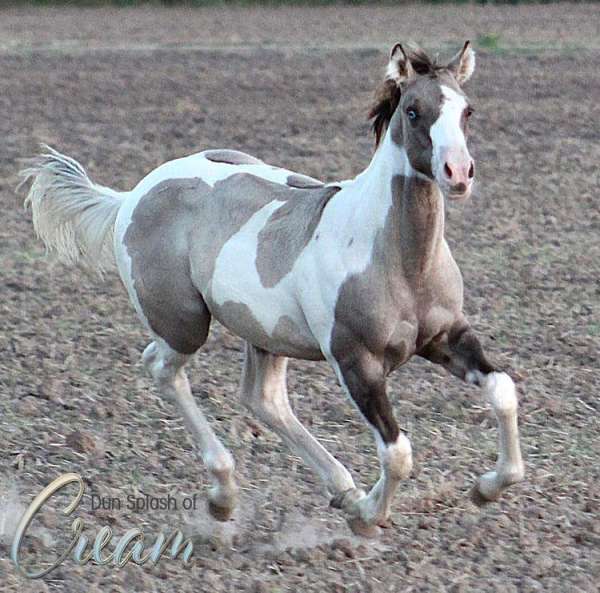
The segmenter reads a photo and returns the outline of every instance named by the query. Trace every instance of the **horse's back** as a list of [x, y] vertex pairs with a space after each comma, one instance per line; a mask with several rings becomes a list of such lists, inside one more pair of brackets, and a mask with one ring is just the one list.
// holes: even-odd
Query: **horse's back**
[[204, 151], [166, 162], [152, 171], [141, 180], [132, 192], [139, 198], [144, 195], [155, 186], [167, 180], [180, 179], [194, 179], [199, 178], [211, 186], [233, 175], [246, 173], [262, 179], [290, 187], [316, 187], [322, 185], [320, 181], [304, 175], [300, 175], [284, 168], [270, 165], [251, 155], [239, 151], [227, 149], [214, 149]]

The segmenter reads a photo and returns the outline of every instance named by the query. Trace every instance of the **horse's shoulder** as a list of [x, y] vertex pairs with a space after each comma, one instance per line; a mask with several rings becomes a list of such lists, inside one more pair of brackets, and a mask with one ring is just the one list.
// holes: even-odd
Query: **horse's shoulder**
[[322, 214], [332, 197], [341, 189], [337, 186], [327, 186], [323, 185], [315, 188], [305, 189], [292, 189], [284, 185], [275, 191], [276, 199], [283, 202], [269, 217], [257, 237], [257, 250], [256, 267], [264, 286], [274, 286], [290, 271], [315, 234], [321, 220]]
[[433, 282], [433, 288], [449, 300], [454, 301], [459, 301], [462, 305], [463, 287], [463, 281], [460, 269], [454, 258], [448, 245], [445, 239], [443, 239], [442, 246], [440, 250], [436, 264], [434, 267]]

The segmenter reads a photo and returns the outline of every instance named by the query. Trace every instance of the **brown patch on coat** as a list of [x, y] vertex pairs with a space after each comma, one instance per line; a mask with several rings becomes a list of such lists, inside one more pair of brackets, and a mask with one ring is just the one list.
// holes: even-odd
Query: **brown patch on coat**
[[462, 315], [462, 277], [443, 240], [443, 199], [434, 183], [416, 178], [405, 178], [398, 176], [392, 180], [393, 203], [384, 226], [375, 237], [372, 262], [362, 273], [349, 276], [339, 289], [334, 315], [335, 320], [331, 338], [331, 351], [338, 364], [353, 398], [369, 422], [377, 428], [385, 442], [392, 442], [398, 432], [385, 393], [385, 376], [405, 362], [438, 334], [449, 330]]
[[485, 376], [497, 369], [488, 360], [478, 339], [469, 326], [465, 319], [461, 318], [457, 320], [450, 330], [437, 335], [417, 354], [432, 362], [444, 366], [449, 372], [458, 377], [465, 380], [469, 371], [477, 371]]
[[294, 196], [272, 214], [258, 235], [256, 266], [262, 285], [268, 288], [275, 286], [283, 277], [291, 271], [296, 260], [312, 237], [320, 221], [323, 212], [330, 199], [342, 188], [338, 186], [329, 186], [316, 189], [299, 191], [294, 189]]
[[443, 197], [437, 188], [430, 181], [415, 177], [407, 179], [399, 175], [392, 178], [392, 191], [397, 201], [399, 210], [398, 233], [398, 239], [400, 250], [402, 254], [402, 270], [404, 277], [416, 286], [428, 281], [430, 275], [439, 263], [439, 252], [444, 230], [444, 208]]
[[211, 187], [199, 179], [183, 179], [164, 182], [156, 186], [142, 198], [134, 210], [131, 221], [123, 240], [132, 262], [133, 285], [143, 312], [153, 332], [164, 339], [175, 350], [186, 355], [195, 352], [206, 340], [210, 322], [210, 315], [203, 298], [192, 282], [189, 263], [190, 233], [196, 220], [198, 193], [210, 193]]
[[[311, 360], [315, 361], [324, 360], [324, 357], [317, 340], [314, 338], [310, 338], [299, 327], [291, 317], [284, 315], [278, 321], [273, 332], [273, 339], [275, 343], [274, 353], [304, 360]], [[285, 341], [285, 347], [277, 347], [278, 343]]]
[[[411, 166], [416, 170], [429, 178], [433, 178], [433, 173], [431, 168], [432, 154], [431, 128], [440, 116], [443, 99], [444, 99], [439, 78], [427, 78], [421, 77], [406, 87], [400, 106], [393, 115], [389, 124], [391, 137], [394, 143], [405, 148]], [[410, 109], [416, 109], [420, 115], [416, 121], [408, 120], [404, 112]]]
[[216, 150], [209, 150], [204, 152], [204, 157], [212, 162], [223, 163], [233, 165], [247, 165], [264, 164], [263, 162], [255, 157], [240, 151], [225, 149], [218, 149]]
[[204, 293], [207, 289], [212, 278], [215, 262], [224, 244], [258, 211], [272, 201], [287, 201], [295, 191], [280, 184], [269, 181], [248, 173], [238, 173], [216, 183], [208, 195], [200, 196], [197, 215], [198, 227], [203, 232], [195, 232], [190, 255], [194, 284]]
[[311, 177], [297, 174], [293, 174], [287, 177], [286, 183], [288, 186], [300, 189], [307, 189], [320, 187], [324, 184], [320, 181]]
[[241, 324], [245, 328], [244, 337], [245, 340], [260, 347], [269, 342], [269, 335], [253, 314], [251, 309], [246, 304], [233, 301], [227, 301], [220, 305], [214, 302], [209, 300], [209, 306], [214, 316], [226, 327], [234, 333], [239, 335], [238, 330]]

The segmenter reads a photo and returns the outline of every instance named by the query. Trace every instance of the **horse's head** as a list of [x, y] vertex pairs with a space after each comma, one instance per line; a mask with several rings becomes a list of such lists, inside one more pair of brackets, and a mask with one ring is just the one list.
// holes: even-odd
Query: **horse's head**
[[405, 148], [410, 164], [415, 171], [437, 182], [445, 194], [451, 199], [466, 199], [471, 193], [475, 172], [474, 163], [467, 147], [466, 139], [469, 118], [473, 110], [461, 86], [472, 76], [475, 65], [475, 55], [467, 41], [461, 51], [449, 62], [443, 65], [428, 57], [422, 50], [415, 48], [406, 51], [399, 43], [392, 48], [384, 82], [378, 92], [377, 100], [370, 114], [378, 143], [388, 127], [393, 141]]

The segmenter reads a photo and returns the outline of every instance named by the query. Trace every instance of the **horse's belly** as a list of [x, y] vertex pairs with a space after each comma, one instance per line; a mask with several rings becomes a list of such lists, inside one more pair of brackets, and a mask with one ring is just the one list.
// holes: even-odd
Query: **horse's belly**
[[[323, 356], [319, 344], [311, 334], [306, 325], [300, 318], [280, 310], [277, 314], [277, 320], [274, 325], [265, 321], [264, 311], [252, 307], [247, 302], [232, 300], [227, 300], [220, 305], [208, 298], [207, 303], [213, 317], [233, 333], [237, 335], [253, 345], [271, 353], [287, 357], [314, 360], [322, 360]], [[273, 317], [272, 312], [268, 317]], [[273, 302], [274, 307], [278, 306]]]

